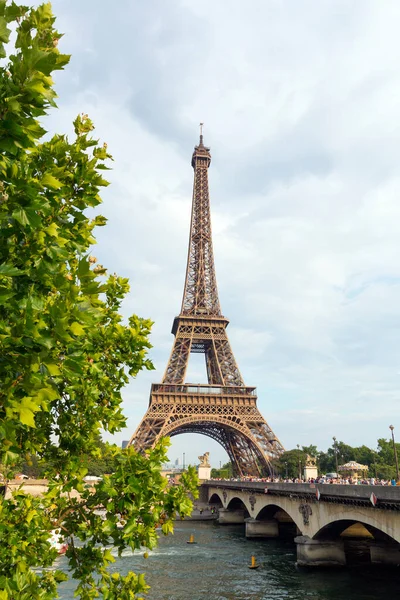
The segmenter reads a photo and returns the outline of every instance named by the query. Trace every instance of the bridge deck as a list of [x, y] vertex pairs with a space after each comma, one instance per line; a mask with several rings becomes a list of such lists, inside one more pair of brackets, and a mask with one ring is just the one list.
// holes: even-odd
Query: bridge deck
[[237, 490], [261, 494], [266, 494], [280, 496], [289, 496], [295, 498], [316, 499], [317, 489], [320, 495], [319, 501], [331, 502], [344, 504], [367, 505], [371, 506], [371, 494], [375, 495], [377, 499], [377, 508], [382, 508], [394, 510], [400, 510], [400, 486], [344, 485], [335, 484], [283, 483], [226, 481], [214, 480], [207, 480], [203, 485], [215, 488]]

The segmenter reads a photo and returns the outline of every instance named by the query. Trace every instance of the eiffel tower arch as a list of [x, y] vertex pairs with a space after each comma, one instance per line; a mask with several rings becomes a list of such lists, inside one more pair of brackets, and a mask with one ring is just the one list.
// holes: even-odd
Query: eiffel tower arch
[[[277, 458], [285, 450], [257, 408], [256, 388], [245, 385], [232, 351], [226, 331], [229, 321], [222, 315], [218, 294], [213, 254], [208, 175], [211, 160], [210, 149], [204, 145], [202, 131], [199, 144], [195, 146], [191, 163], [194, 170], [194, 180], [190, 232], [187, 265], [183, 297], [180, 314], [174, 319], [172, 330], [175, 339], [162, 382], [151, 386], [149, 406], [147, 411], [130, 441], [139, 452], [151, 447], [163, 436], [174, 436], [185, 433], [199, 433], [211, 437], [222, 445], [231, 460], [235, 474], [256, 476], [271, 472], [271, 460]], [[185, 381], [190, 353], [203, 353], [205, 357], [208, 385], [192, 384]]]

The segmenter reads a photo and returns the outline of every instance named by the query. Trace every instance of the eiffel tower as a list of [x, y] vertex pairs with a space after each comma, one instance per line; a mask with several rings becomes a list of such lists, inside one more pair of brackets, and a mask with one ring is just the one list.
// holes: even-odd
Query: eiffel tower
[[[246, 475], [258, 476], [272, 472], [271, 460], [277, 458], [285, 450], [257, 408], [256, 388], [245, 386], [227, 337], [226, 328], [229, 322], [222, 314], [218, 295], [213, 253], [208, 177], [208, 170], [211, 160], [210, 149], [203, 144], [202, 123], [200, 129], [200, 142], [194, 149], [191, 163], [194, 170], [194, 179], [189, 248], [183, 298], [180, 314], [174, 320], [172, 330], [175, 338], [171, 354], [161, 383], [152, 384], [148, 410], [130, 441], [138, 451], [142, 451], [154, 445], [161, 436], [173, 436], [184, 433], [201, 433], [219, 442], [226, 451], [233, 466], [234, 473], [239, 476]], [[190, 353], [203, 353], [205, 357], [208, 385], [185, 383], [185, 379]]]

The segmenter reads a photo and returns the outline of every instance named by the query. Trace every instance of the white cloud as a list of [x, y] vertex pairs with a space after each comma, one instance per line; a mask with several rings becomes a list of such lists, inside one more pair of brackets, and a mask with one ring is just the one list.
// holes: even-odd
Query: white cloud
[[[286, 447], [312, 442], [327, 447], [333, 434], [349, 443], [375, 444], [376, 438], [387, 435], [390, 422], [400, 425], [398, 396], [400, 379], [400, 273], [398, 148], [400, 143], [400, 89], [398, 25], [400, 4], [387, 0], [338, 1], [254, 0], [245, 8], [240, 0], [225, 2], [184, 0], [179, 3], [149, 0], [145, 3], [120, 2], [113, 12], [100, 0], [82, 3], [56, 0], [52, 3], [65, 33], [62, 48], [73, 53], [71, 64], [57, 79], [61, 109], [48, 120], [52, 129], [65, 131], [76, 112], [88, 112], [95, 121], [98, 137], [107, 141], [115, 160], [102, 212], [109, 218], [109, 225], [98, 233], [97, 255], [102, 263], [132, 280], [132, 290], [124, 309], [156, 320], [152, 338], [156, 372], [141, 374], [126, 390], [125, 403], [130, 429], [118, 438], [129, 437], [147, 407], [150, 384], [161, 379], [173, 340], [169, 330], [181, 303], [189, 227], [192, 177], [190, 159], [199, 121], [205, 121], [205, 139], [213, 154], [210, 175], [216, 267], [223, 313], [232, 321], [228, 331], [245, 383], [258, 386], [259, 407]], [[210, 439], [175, 437], [172, 458], [186, 450], [188, 462], [210, 447]], [[215, 463], [224, 456], [212, 445]], [[200, 364], [191, 372], [197, 377]]]

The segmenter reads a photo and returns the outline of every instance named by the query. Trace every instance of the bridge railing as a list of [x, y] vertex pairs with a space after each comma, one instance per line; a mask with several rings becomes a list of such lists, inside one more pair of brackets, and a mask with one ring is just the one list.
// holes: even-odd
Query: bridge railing
[[211, 487], [261, 493], [269, 493], [273, 495], [289, 495], [295, 497], [316, 496], [318, 490], [322, 499], [324, 496], [339, 501], [348, 502], [352, 500], [356, 500], [371, 501], [371, 494], [374, 494], [380, 502], [386, 502], [395, 503], [400, 505], [400, 486], [358, 485], [325, 484], [260, 482], [238, 481], [206, 480], [202, 485]]

